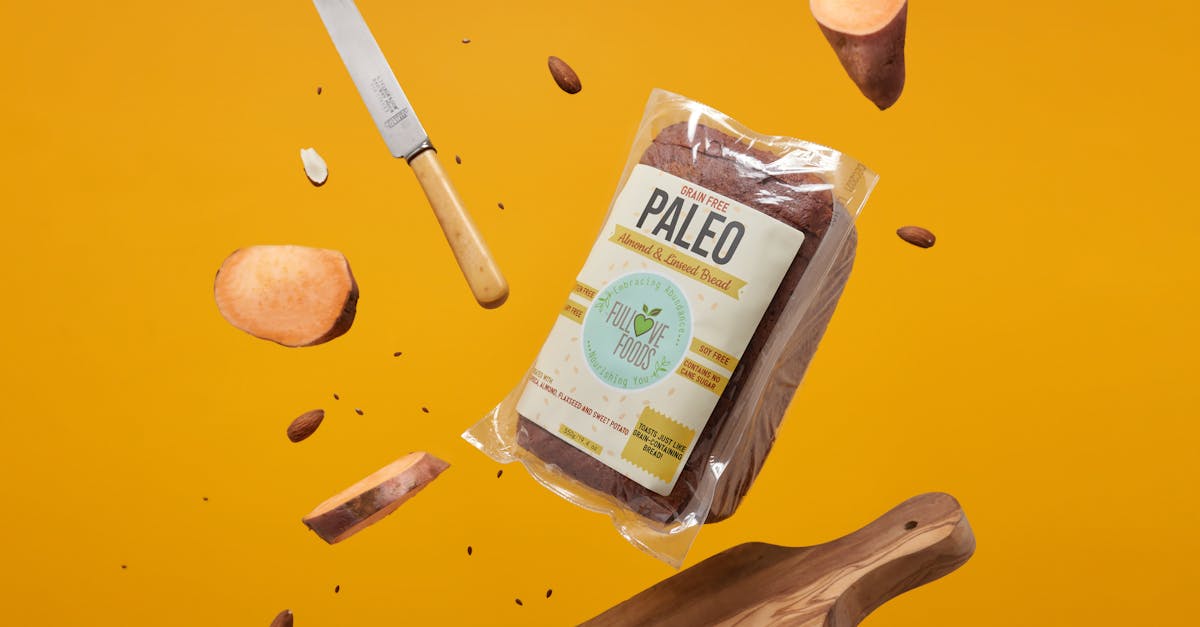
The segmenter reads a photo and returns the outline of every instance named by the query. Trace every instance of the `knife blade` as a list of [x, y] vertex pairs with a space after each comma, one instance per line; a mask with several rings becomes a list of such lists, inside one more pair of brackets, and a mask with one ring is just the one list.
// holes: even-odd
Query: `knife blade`
[[467, 282], [480, 305], [490, 308], [503, 304], [508, 294], [508, 286], [489, 250], [438, 159], [437, 154], [362, 15], [352, 0], [314, 0], [314, 5], [378, 130], [393, 157], [404, 158], [413, 170], [435, 214]]

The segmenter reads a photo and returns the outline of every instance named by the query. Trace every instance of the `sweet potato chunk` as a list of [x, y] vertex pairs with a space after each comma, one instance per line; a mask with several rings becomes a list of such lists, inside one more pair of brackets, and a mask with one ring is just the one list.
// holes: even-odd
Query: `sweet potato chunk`
[[904, 50], [906, 31], [907, 0], [810, 0], [811, 11], [846, 71], [864, 95], [880, 109], [886, 109], [897, 101], [903, 89], [905, 80], [905, 67]]
[[354, 321], [359, 291], [345, 256], [338, 251], [295, 246], [253, 246], [237, 250], [225, 260], [216, 276], [214, 288], [215, 301], [223, 317], [232, 325], [252, 335], [291, 347], [311, 346], [329, 341], [347, 332]]
[[391, 463], [317, 506], [313, 511], [303, 518], [304, 523], [328, 543], [333, 544], [345, 539], [385, 517], [431, 482], [443, 471], [449, 467], [448, 463], [426, 452], [413, 452]]

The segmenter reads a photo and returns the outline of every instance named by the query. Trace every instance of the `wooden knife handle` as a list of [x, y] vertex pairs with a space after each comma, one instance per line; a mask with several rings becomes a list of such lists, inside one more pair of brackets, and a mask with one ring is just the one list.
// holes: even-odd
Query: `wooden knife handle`
[[909, 499], [860, 530], [826, 544], [797, 548], [760, 543], [742, 544], [715, 555], [659, 583], [583, 624], [593, 627], [612, 626], [787, 625], [797, 627], [853, 627], [878, 606], [901, 593], [937, 579], [963, 565], [973, 553], [976, 544], [970, 527], [957, 501], [949, 494], [931, 493]]
[[409, 162], [432, 207], [461, 270], [475, 298], [482, 307], [489, 308], [498, 307], [504, 303], [509, 293], [509, 286], [441, 164], [435, 149], [426, 149], [415, 156]]

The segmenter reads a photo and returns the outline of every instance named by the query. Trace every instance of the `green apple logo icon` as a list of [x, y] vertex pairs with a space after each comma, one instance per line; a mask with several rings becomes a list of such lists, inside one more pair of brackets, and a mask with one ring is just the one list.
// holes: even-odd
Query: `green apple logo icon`
[[643, 312], [636, 315], [634, 321], [634, 325], [635, 337], [639, 337], [652, 329], [654, 325], [654, 321], [650, 318], [661, 313], [661, 308], [656, 308], [652, 310], [648, 309], [647, 305], [643, 304], [642, 308]]

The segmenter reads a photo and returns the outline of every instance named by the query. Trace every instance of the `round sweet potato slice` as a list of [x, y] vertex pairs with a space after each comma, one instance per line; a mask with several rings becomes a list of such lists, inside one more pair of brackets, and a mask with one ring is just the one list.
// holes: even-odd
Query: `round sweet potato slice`
[[215, 278], [214, 299], [223, 317], [235, 327], [257, 337], [291, 347], [313, 346], [336, 338], [350, 329], [355, 317], [359, 291], [346, 257], [339, 251], [288, 245], [264, 245], [238, 249], [224, 261]]
[[323, 502], [302, 519], [303, 523], [329, 544], [335, 544], [355, 534], [387, 516], [423, 489], [449, 467], [448, 463], [426, 452], [416, 451], [396, 460]]

